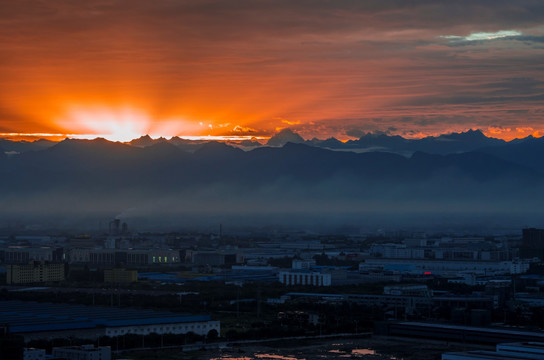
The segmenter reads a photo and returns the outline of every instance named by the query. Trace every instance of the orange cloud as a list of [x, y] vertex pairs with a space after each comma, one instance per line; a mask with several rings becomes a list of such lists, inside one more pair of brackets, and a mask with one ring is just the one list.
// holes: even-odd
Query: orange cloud
[[[267, 135], [284, 126], [294, 126], [308, 137], [343, 137], [347, 128], [384, 131], [394, 126], [398, 133], [431, 134], [470, 128], [539, 129], [544, 112], [541, 94], [544, 82], [539, 45], [544, 37], [538, 12], [532, 12], [524, 1], [490, 7], [484, 14], [477, 3], [455, 2], [445, 7], [394, 3], [338, 1], [308, 5], [303, 2], [282, 1], [259, 2], [240, 0], [234, 5], [212, 0], [203, 4], [183, 0], [158, 2], [123, 0], [103, 2], [80, 2], [22, 0], [0, 7], [0, 131], [6, 133], [95, 134], [112, 133], [118, 138], [146, 132], [164, 136], [223, 136], [235, 131], [237, 125]], [[472, 34], [487, 34], [485, 41], [452, 42], [439, 36], [450, 35], [468, 37]], [[510, 29], [516, 29], [520, 36], [496, 36], [490, 33]], [[490, 129], [488, 133], [502, 136], [511, 133]]]

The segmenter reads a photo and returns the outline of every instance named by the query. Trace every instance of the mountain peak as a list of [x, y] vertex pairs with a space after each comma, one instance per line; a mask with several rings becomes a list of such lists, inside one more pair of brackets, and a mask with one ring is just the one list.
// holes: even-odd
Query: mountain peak
[[478, 140], [487, 139], [487, 136], [479, 129], [475, 129], [477, 130], [470, 129], [469, 131], [463, 132], [447, 134], [440, 135], [439, 138], [455, 140]]
[[300, 135], [289, 128], [285, 128], [275, 134], [268, 140], [267, 145], [272, 146], [282, 146], [289, 142], [294, 143], [304, 143], [305, 141]]
[[166, 141], [166, 139], [162, 137], [157, 139], [155, 139], [151, 138], [148, 134], [145, 135], [140, 137], [129, 142], [130, 145], [140, 147], [145, 147], [149, 146]]

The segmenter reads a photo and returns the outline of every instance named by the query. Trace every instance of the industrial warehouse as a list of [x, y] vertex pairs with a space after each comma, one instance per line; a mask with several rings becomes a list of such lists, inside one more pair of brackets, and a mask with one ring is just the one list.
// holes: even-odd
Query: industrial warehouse
[[25, 341], [43, 338], [72, 337], [86, 339], [96, 339], [102, 336], [121, 336], [126, 334], [147, 335], [152, 333], [163, 334], [183, 334], [191, 332], [200, 335], [206, 335], [212, 330], [220, 331], [220, 322], [211, 320], [210, 315], [196, 315], [158, 311], [115, 308], [92, 306], [59, 304], [17, 301], [0, 301], [0, 315], [3, 324], [8, 325], [10, 333], [24, 335]]

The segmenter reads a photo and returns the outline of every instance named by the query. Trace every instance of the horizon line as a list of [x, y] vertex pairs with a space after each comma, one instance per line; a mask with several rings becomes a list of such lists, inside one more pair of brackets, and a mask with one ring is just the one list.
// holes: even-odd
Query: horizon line
[[[112, 138], [111, 134], [74, 134], [52, 133], [30, 133], [6, 132], [0, 134], [0, 139], [11, 141], [27, 141], [32, 142], [42, 140], [47, 140], [55, 142], [60, 142], [67, 139], [88, 140], [104, 139], [111, 142], [128, 143], [139, 139], [143, 137], [148, 137], [154, 140], [158, 140], [162, 138], [169, 141], [175, 138], [192, 141], [249, 141], [268, 140], [280, 132], [276, 132], [273, 136], [251, 135], [178, 135], [170, 136], [145, 134], [127, 141], [116, 140]], [[502, 140], [509, 142], [518, 139], [523, 139], [531, 137], [536, 138], [540, 138], [544, 136], [535, 136], [532, 134], [521, 137], [515, 137], [508, 140], [488, 135], [481, 129], [469, 129], [469, 130], [457, 132], [445, 132], [438, 135], [430, 135], [418, 137], [409, 137], [398, 134], [393, 134], [385, 133], [380, 131], [368, 132], [360, 137], [351, 136], [355, 141], [366, 135], [375, 135], [398, 136], [408, 140], [418, 140], [427, 137], [438, 137], [443, 135], [460, 134], [472, 131], [478, 131], [488, 138]], [[333, 136], [317, 140], [325, 140], [333, 138], [344, 143], [353, 139], [340, 139]], [[294, 133], [300, 136], [299, 132], [289, 129]], [[312, 140], [301, 137], [305, 141], [311, 141]]]

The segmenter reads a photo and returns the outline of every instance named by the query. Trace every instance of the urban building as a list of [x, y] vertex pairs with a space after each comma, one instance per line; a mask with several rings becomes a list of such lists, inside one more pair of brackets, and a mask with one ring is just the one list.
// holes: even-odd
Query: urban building
[[23, 360], [45, 360], [46, 356], [46, 354], [45, 349], [25, 348], [23, 354]]
[[278, 275], [280, 283], [284, 285], [300, 285], [323, 286], [331, 286], [332, 274], [329, 272], [321, 272], [305, 270], [289, 270], [285, 271], [280, 271]]
[[96, 347], [93, 345], [84, 345], [80, 346], [60, 347], [54, 347], [52, 350], [52, 356], [56, 358], [61, 358], [69, 360], [111, 360], [111, 348], [108, 346], [104, 346]]
[[129, 283], [138, 281], [138, 274], [137, 270], [127, 270], [123, 268], [115, 268], [111, 269], [104, 269], [104, 282], [109, 283]]
[[313, 260], [307, 260], [293, 259], [292, 262], [292, 269], [297, 270], [304, 270], [302, 269], [308, 270], [312, 267], [316, 265], [316, 261], [312, 259]]
[[542, 343], [544, 340], [544, 334], [539, 331], [522, 330], [518, 328], [504, 327], [474, 326], [457, 325], [427, 322], [409, 322], [388, 322], [376, 330], [381, 334], [391, 336], [404, 336], [412, 338], [431, 339], [446, 341], [453, 341], [466, 343], [489, 344], [495, 345], [500, 343], [511, 342], [538, 342]]
[[540, 360], [544, 358], [544, 342], [519, 342], [517, 343], [508, 343], [498, 344], [496, 347], [497, 352], [505, 354], [522, 354], [539, 356]]
[[69, 239], [68, 242], [68, 246], [71, 248], [83, 248], [92, 249], [96, 247], [97, 243], [90, 235], [84, 234], [83, 235], [79, 235]]
[[179, 250], [164, 250], [160, 249], [140, 250], [129, 249], [125, 250], [109, 249], [90, 249], [78, 248], [68, 250], [68, 262], [71, 264], [86, 264], [101, 267], [113, 267], [117, 265], [143, 266], [157, 264], [175, 264], [180, 262]]
[[243, 256], [241, 253], [233, 252], [211, 251], [195, 251], [187, 250], [185, 254], [186, 256], [185, 262], [186, 261], [198, 266], [216, 266], [231, 265], [243, 263]]
[[102, 336], [119, 336], [127, 334], [134, 334], [145, 335], [153, 333], [162, 334], [181, 334], [193, 332], [199, 335], [207, 335], [210, 330], [220, 331], [220, 322], [211, 320], [210, 315], [197, 315], [148, 310], [77, 305], [13, 301], [0, 301], [0, 314], [2, 314], [2, 322], [8, 326], [12, 334], [23, 335], [25, 340], [73, 336], [82, 339], [94, 340]]
[[531, 228], [527, 228], [522, 230], [522, 242], [520, 250], [520, 255], [524, 258], [530, 258], [537, 257], [541, 260], [544, 260], [544, 229]]
[[65, 280], [65, 266], [61, 263], [52, 263], [31, 261], [30, 263], [24, 265], [18, 264], [6, 265], [6, 284], [26, 284], [50, 282], [56, 282]]
[[88, 264], [90, 260], [90, 249], [80, 248], [72, 248], [67, 251], [67, 254], [66, 259], [69, 264]]
[[459, 352], [446, 353], [442, 354], [442, 360], [513, 360], [530, 359], [539, 360], [544, 359], [544, 343], [540, 342], [520, 342], [516, 343], [497, 344], [495, 352], [491, 351], [485, 351], [479, 350], [475, 351]]
[[18, 246], [14, 247], [10, 247], [0, 250], [0, 261], [6, 264], [27, 264], [31, 261], [63, 262], [64, 258], [63, 259], [64, 252], [63, 248], [41, 247], [23, 247]]
[[502, 275], [511, 274], [511, 271], [517, 271], [523, 265], [517, 264], [523, 260], [516, 260], [516, 266], [513, 267], [513, 261], [477, 261], [455, 260], [419, 259], [384, 259], [373, 258], [365, 260], [365, 264], [369, 266], [383, 266], [384, 270], [398, 271], [402, 273], [435, 275], [456, 276], [461, 272], [465, 272], [469, 271], [474, 273], [488, 276], [495, 275]]

